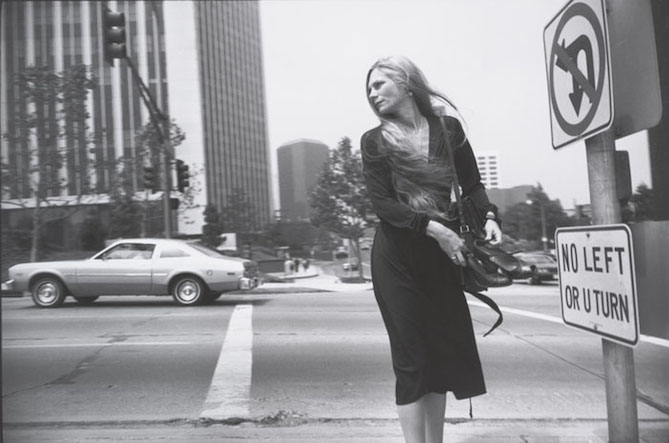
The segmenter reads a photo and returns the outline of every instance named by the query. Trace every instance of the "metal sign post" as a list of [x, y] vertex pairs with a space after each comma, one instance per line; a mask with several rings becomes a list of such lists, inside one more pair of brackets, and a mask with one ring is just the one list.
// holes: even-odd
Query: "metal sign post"
[[[607, 405], [609, 441], [613, 443], [633, 442], [638, 441], [638, 422], [633, 348], [603, 338], [602, 343]], [[592, 220], [594, 225], [621, 223], [620, 207], [617, 198], [615, 175], [615, 143], [613, 131], [610, 130], [586, 140], [586, 149], [590, 197], [592, 208]]]
[[[629, 34], [625, 32], [628, 20], [622, 15], [621, 2], [609, 0], [609, 9], [603, 0], [570, 0], [544, 28], [544, 41], [551, 119], [552, 146], [557, 149], [585, 138], [592, 219], [594, 225], [609, 225], [621, 223], [621, 216], [616, 187], [615, 156], [615, 132], [628, 133], [642, 129], [656, 120], [658, 106], [653, 104], [643, 122], [625, 126], [619, 117], [618, 128], [612, 127], [615, 113], [636, 118], [642, 113], [627, 103], [626, 97], [639, 97], [635, 89], [642, 80], [620, 69], [613, 76], [617, 84], [612, 83], [610, 56], [608, 13], [614, 14], [616, 45], [626, 44]], [[603, 358], [605, 377], [609, 438], [610, 442], [638, 442], [638, 424], [633, 349], [629, 346], [635, 344], [638, 336], [637, 309], [634, 305], [634, 329], [619, 322], [603, 321], [604, 334], [596, 320], [586, 326], [599, 329], [591, 331], [606, 338], [602, 338]], [[627, 6], [647, 22], [647, 2], [641, 1]], [[621, 106], [614, 102], [613, 88], [618, 88]], [[628, 60], [615, 51], [619, 58], [616, 68]], [[579, 313], [569, 312], [577, 320], [587, 318]], [[615, 294], [616, 303], [630, 299]], [[614, 302], [611, 295], [607, 292], [610, 309]], [[597, 278], [593, 277], [588, 281], [586, 276], [585, 283], [596, 283]], [[621, 336], [616, 334], [619, 328], [625, 332]], [[626, 295], [635, 297], [635, 289]], [[640, 106], [646, 106], [642, 98]], [[622, 254], [619, 258], [622, 267]], [[635, 271], [630, 267], [628, 273]]]

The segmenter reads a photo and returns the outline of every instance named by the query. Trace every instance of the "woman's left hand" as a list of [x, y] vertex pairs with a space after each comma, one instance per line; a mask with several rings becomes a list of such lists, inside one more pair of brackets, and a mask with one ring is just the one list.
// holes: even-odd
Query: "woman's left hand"
[[484, 227], [485, 229], [486, 236], [485, 240], [490, 242], [491, 244], [495, 245], [500, 243], [502, 239], [502, 233], [500, 227], [496, 221], [491, 219], [487, 219]]

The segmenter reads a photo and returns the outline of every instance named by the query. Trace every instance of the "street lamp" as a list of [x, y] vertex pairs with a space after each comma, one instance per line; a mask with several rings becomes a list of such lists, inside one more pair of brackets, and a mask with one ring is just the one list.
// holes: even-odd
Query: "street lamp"
[[[541, 240], [543, 245], [543, 251], [546, 252], [548, 251], [548, 242], [546, 226], [546, 221], [545, 206], [542, 200], [538, 199], [536, 200], [539, 204], [541, 217], [541, 222], [542, 236]], [[529, 205], [533, 205], [535, 201], [529, 199], [525, 201]]]

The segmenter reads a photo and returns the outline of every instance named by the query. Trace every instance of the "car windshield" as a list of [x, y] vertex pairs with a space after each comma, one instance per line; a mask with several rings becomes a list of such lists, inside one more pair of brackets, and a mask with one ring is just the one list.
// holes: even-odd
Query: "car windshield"
[[213, 257], [219, 258], [222, 257], [226, 257], [223, 253], [207, 247], [201, 244], [192, 242], [194, 243], [188, 243], [188, 245], [208, 256]]

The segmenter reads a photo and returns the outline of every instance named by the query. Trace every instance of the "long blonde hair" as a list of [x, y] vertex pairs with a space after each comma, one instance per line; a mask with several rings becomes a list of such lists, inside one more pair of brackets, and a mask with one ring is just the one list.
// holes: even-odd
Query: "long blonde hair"
[[[379, 147], [379, 154], [386, 158], [391, 168], [391, 179], [399, 200], [414, 210], [438, 219], [453, 220], [453, 216], [449, 215], [452, 177], [455, 173], [454, 165], [443, 162], [428, 162], [424, 154], [419, 153], [412, 141], [396, 123], [379, 113], [370, 97], [369, 81], [372, 71], [379, 69], [391, 79], [397, 86], [405, 89], [411, 93], [419, 111], [426, 118], [442, 116], [444, 105], [457, 115], [459, 114], [455, 105], [447, 96], [429, 86], [422, 71], [405, 56], [393, 56], [377, 60], [368, 71], [366, 82], [367, 99], [372, 109], [381, 121], [381, 136], [383, 140]], [[449, 138], [449, 133], [443, 135]]]

